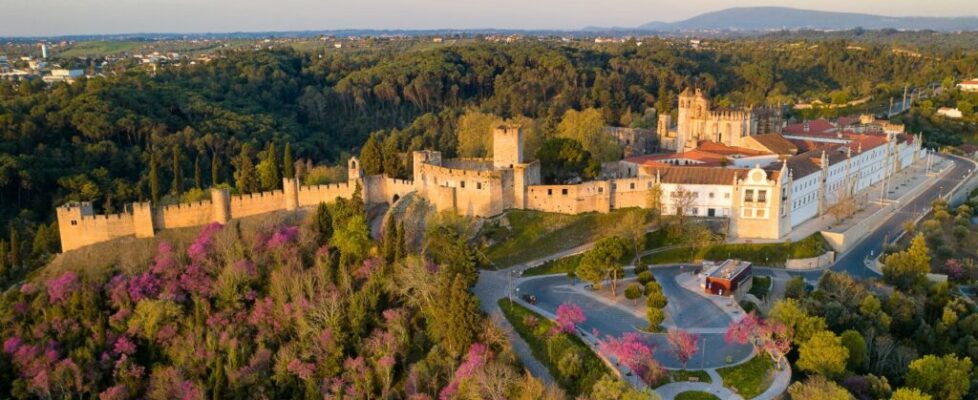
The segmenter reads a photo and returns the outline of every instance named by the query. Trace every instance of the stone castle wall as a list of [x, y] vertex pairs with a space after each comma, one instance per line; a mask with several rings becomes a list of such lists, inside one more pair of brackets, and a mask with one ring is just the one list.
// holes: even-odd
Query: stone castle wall
[[163, 207], [157, 210], [153, 214], [153, 227], [156, 229], [169, 229], [189, 227], [204, 225], [210, 222], [214, 221], [214, 207], [211, 200], [205, 200], [192, 203], [176, 204]]

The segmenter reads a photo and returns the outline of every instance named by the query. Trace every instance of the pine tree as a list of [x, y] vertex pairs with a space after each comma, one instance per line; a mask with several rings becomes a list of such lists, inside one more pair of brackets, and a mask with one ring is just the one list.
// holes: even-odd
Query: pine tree
[[195, 189], [202, 189], [203, 187], [202, 167], [201, 166], [200, 154], [198, 153], [194, 163], [194, 171]]
[[400, 155], [400, 151], [396, 135], [391, 134], [383, 141], [383, 162], [382, 171], [388, 176], [394, 178], [400, 177], [402, 175], [402, 171]]
[[149, 181], [152, 204], [158, 205], [160, 200], [160, 189], [159, 174], [155, 155], [151, 154], [149, 162], [150, 164]]
[[183, 190], [183, 182], [182, 169], [180, 164], [181, 158], [179, 147], [174, 147], [172, 164], [173, 176], [172, 187], [171, 192], [175, 195], [180, 195]]
[[283, 176], [289, 178], [296, 178], [296, 174], [294, 162], [290, 143], [286, 142], [284, 149], [283, 162]]
[[220, 177], [220, 167], [219, 160], [218, 156], [216, 152], [213, 152], [211, 159], [211, 186], [214, 187], [218, 186], [221, 182]]
[[11, 223], [9, 236], [10, 244], [10, 253], [9, 257], [11, 268], [14, 269], [21, 267], [20, 247], [18, 231], [15, 226]]

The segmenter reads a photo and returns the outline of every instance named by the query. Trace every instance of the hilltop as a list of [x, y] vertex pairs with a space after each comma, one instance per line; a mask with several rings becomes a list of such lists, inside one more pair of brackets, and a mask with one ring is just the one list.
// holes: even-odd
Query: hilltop
[[723, 30], [746, 31], [791, 30], [811, 29], [820, 30], [844, 30], [857, 28], [870, 29], [957, 31], [978, 29], [978, 17], [898, 17], [868, 14], [807, 10], [783, 7], [737, 7], [702, 14], [685, 20], [674, 22], [652, 22], [641, 25], [636, 29], [652, 31], [702, 31]]

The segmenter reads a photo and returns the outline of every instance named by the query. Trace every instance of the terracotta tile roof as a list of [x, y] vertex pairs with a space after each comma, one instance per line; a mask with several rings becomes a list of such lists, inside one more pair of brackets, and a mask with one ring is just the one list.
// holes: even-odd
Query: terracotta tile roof
[[799, 150], [797, 146], [787, 139], [786, 139], [780, 134], [766, 134], [751, 136], [751, 138], [774, 154], [788, 155], [789, 154], [796, 154]]
[[[684, 167], [668, 166], [664, 167], [650, 166], [648, 169], [648, 175], [653, 176], [659, 175], [663, 183], [680, 184], [726, 185], [732, 184], [735, 178], [744, 180], [751, 169], [735, 168], [690, 166]], [[768, 179], [776, 179], [779, 175], [779, 171], [768, 171]]]
[[[622, 160], [624, 161], [641, 165], [664, 164], [669, 164], [669, 160], [689, 160], [710, 165], [719, 165], [727, 158], [722, 155], [696, 149], [681, 153], [664, 153], [629, 157]], [[698, 166], [703, 164], [694, 164]]]
[[978, 80], [965, 80], [967, 81], [963, 81], [958, 85], [978, 85]]
[[835, 125], [827, 120], [823, 119], [817, 119], [815, 120], [807, 121], [799, 123], [790, 124], [783, 128], [782, 132], [793, 134], [822, 133], [832, 132], [838, 128]]
[[[812, 159], [815, 152], [811, 152], [795, 156], [785, 159], [788, 170], [791, 172], [793, 179], [800, 179], [804, 177], [822, 171], [818, 161]], [[769, 165], [764, 169], [772, 171], [781, 169], [782, 163], [778, 162]], [[820, 158], [820, 152], [816, 155]]]
[[733, 155], [756, 156], [765, 154], [765, 152], [748, 148], [733, 146], [729, 146], [711, 141], [700, 141], [696, 150], [707, 152], [719, 155]]

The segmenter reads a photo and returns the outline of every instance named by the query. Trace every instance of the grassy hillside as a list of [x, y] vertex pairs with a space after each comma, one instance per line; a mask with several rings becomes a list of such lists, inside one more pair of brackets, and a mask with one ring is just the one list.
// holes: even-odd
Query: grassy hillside
[[621, 230], [620, 222], [630, 214], [638, 214], [647, 218], [651, 215], [648, 210], [636, 209], [622, 209], [606, 214], [591, 213], [578, 215], [569, 215], [523, 210], [513, 210], [508, 212], [499, 220], [486, 223], [480, 233], [481, 239], [488, 244], [482, 250], [496, 266], [503, 267], [518, 264], [566, 250], [612, 235], [618, 234]]

